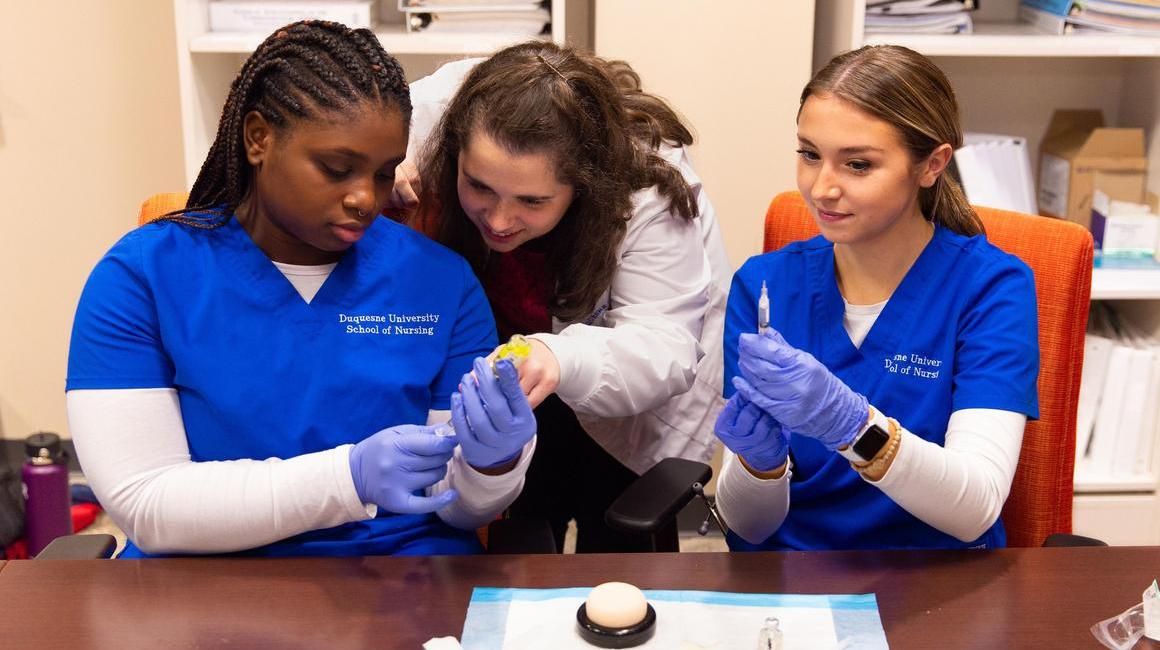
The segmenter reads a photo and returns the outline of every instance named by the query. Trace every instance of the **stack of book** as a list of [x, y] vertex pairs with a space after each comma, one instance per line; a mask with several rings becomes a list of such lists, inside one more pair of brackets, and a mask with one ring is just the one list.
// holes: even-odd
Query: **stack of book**
[[866, 34], [896, 33], [917, 34], [967, 34], [973, 32], [973, 24], [970, 13], [976, 6], [975, 0], [867, 0], [864, 30]]
[[399, 11], [403, 13], [407, 31], [423, 30], [430, 32], [453, 33], [478, 33], [482, 32], [534, 36], [550, 32], [551, 14], [546, 1], [505, 2], [494, 0], [398, 0]]
[[342, 23], [352, 28], [372, 28], [373, 0], [215, 0], [208, 3], [210, 32], [256, 32], [267, 33], [290, 23], [307, 19], [327, 20]]
[[1021, 0], [1019, 11], [1020, 18], [1043, 31], [1054, 34], [1112, 33], [1130, 35], [1160, 37], [1160, 0]]
[[1077, 413], [1076, 456], [1076, 474], [1107, 480], [1145, 479], [1153, 475], [1155, 460], [1153, 456], [1160, 417], [1160, 342], [1131, 327], [1103, 304], [1094, 303], [1086, 340]]

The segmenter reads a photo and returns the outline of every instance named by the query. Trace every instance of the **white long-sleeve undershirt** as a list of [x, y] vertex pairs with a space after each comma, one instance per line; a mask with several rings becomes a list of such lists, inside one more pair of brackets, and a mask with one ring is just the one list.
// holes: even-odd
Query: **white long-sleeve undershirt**
[[[977, 539], [997, 520], [1008, 495], [1018, 462], [1026, 419], [1024, 414], [992, 409], [964, 409], [951, 414], [943, 447], [907, 431], [904, 421], [898, 451], [886, 474], [878, 482], [870, 482], [911, 514], [934, 528], [965, 542]], [[722, 516], [732, 531], [751, 543], [760, 543], [774, 533], [783, 522], [790, 506], [791, 466], [780, 479], [765, 480], [752, 476], [729, 450], [725, 450], [725, 461], [717, 485], [716, 499]], [[844, 325], [854, 345], [859, 347], [886, 303], [866, 306], [846, 305]]]
[[[196, 462], [191, 459], [176, 389], [157, 389], [74, 390], [66, 393], [69, 425], [86, 478], [103, 507], [139, 548], [148, 553], [219, 553], [254, 548], [304, 532], [374, 517], [378, 508], [360, 503], [349, 468], [350, 445], [285, 459]], [[506, 508], [518, 495], [535, 445], [532, 439], [514, 470], [499, 476], [483, 475], [467, 464], [457, 449], [443, 480], [428, 490], [429, 495], [451, 488], [458, 490], [460, 499], [437, 514], [450, 525], [471, 529], [484, 523]]]
[[[1007, 498], [1018, 461], [1026, 418], [1023, 414], [989, 409], [963, 409], [950, 415], [945, 447], [923, 439], [903, 428], [897, 454], [884, 477], [872, 484], [913, 515], [934, 528], [963, 541], [975, 540], [996, 521]], [[791, 468], [779, 479], [765, 480], [755, 477], [737, 461], [735, 454], [726, 450], [725, 461], [717, 486], [717, 504], [729, 528], [751, 543], [763, 542], [780, 527], [789, 509]]]

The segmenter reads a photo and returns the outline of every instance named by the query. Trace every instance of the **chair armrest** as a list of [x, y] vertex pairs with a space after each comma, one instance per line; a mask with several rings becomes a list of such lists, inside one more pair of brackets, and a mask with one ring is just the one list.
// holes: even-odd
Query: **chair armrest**
[[704, 485], [712, 475], [712, 470], [708, 464], [680, 458], [667, 458], [656, 464], [629, 486], [605, 512], [605, 522], [611, 527], [629, 532], [652, 534], [674, 518], [680, 510], [694, 498], [693, 483]]
[[547, 520], [536, 518], [514, 517], [495, 520], [487, 526], [487, 554], [553, 554], [558, 552], [554, 536]]
[[1048, 536], [1043, 543], [1041, 547], [1065, 547], [1088, 546], [1108, 546], [1107, 543], [1097, 539], [1073, 534], [1056, 533]]
[[34, 559], [66, 560], [87, 559], [106, 559], [111, 557], [116, 548], [116, 540], [112, 535], [104, 534], [73, 534], [56, 538], [41, 550]]

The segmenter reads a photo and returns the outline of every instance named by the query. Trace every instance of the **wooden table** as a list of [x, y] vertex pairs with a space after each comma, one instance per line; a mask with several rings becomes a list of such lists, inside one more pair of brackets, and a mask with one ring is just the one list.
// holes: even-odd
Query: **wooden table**
[[979, 551], [650, 554], [646, 555], [510, 556], [252, 560], [244, 559], [184, 559], [133, 561], [13, 561], [0, 574], [0, 647], [160, 648], [233, 646], [251, 648], [415, 648], [432, 636], [460, 635], [472, 586], [552, 587], [587, 586], [610, 580], [625, 580], [644, 588], [786, 593], [875, 593], [891, 648], [1099, 648], [1087, 628], [1138, 603], [1144, 588], [1160, 571], [1160, 547], [1136, 548], [1064, 548]]

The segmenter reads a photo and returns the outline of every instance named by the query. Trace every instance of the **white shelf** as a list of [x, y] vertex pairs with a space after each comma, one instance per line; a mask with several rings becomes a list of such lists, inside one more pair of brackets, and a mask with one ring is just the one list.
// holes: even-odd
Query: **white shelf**
[[1081, 470], [1074, 478], [1074, 491], [1078, 494], [1111, 493], [1146, 492], [1150, 493], [1157, 489], [1157, 477], [1150, 475], [1146, 475], [1126, 477], [1116, 476], [1102, 476], [1086, 473]]
[[[209, 0], [173, 0], [176, 49], [186, 178], [187, 184], [192, 184], [216, 135], [218, 122], [231, 84], [237, 73], [241, 60], [253, 52], [267, 36], [267, 32], [214, 33], [209, 28]], [[398, 57], [410, 57], [402, 64], [412, 79], [430, 73], [441, 63], [470, 56], [483, 56], [508, 46], [536, 38], [526, 32], [471, 32], [457, 33], [428, 29], [407, 33], [393, 0], [384, 0], [376, 17], [381, 21], [373, 30], [387, 52]], [[587, 33], [591, 11], [585, 3], [550, 0], [551, 34], [537, 37], [563, 45], [570, 38], [582, 45], [592, 42]], [[570, 32], [567, 28], [570, 23], [576, 27]]]
[[[376, 26], [375, 31], [385, 50], [393, 55], [410, 54], [422, 54], [475, 55], [488, 54], [503, 47], [537, 37], [524, 33], [438, 33], [426, 31], [406, 32], [402, 25]], [[248, 54], [255, 50], [268, 33], [216, 33], [210, 32], [189, 39], [189, 52], [198, 54], [217, 53]]]
[[1093, 271], [1091, 290], [1091, 300], [1097, 300], [1160, 299], [1160, 269], [1110, 269], [1098, 268]]
[[1160, 57], [1160, 39], [1111, 33], [1054, 35], [1044, 33], [1026, 23], [976, 23], [973, 34], [944, 35], [926, 34], [870, 34], [864, 36], [864, 44], [891, 44], [902, 45], [931, 56], [990, 57]]

